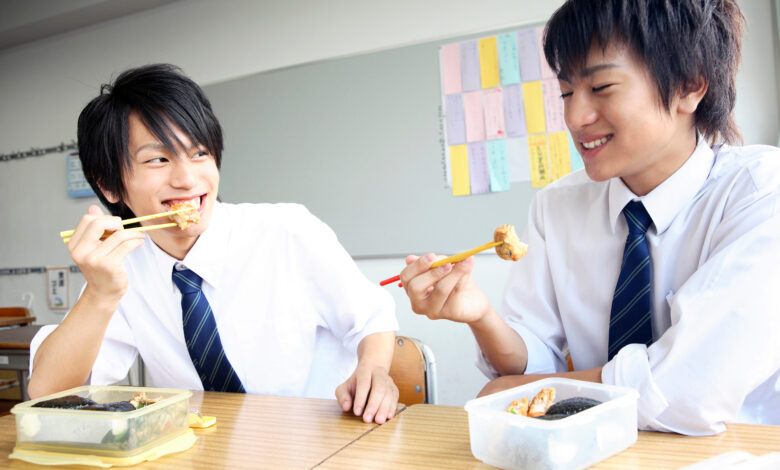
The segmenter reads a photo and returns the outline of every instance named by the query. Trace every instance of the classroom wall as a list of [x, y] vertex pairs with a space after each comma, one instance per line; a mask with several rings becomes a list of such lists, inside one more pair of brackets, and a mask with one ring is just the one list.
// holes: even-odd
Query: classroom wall
[[[126, 67], [160, 61], [177, 63], [202, 86], [268, 70], [545, 20], [562, 1], [504, 0], [469, 1], [447, 0], [368, 2], [357, 0], [334, 0], [326, 2], [232, 0], [224, 3], [207, 0], [182, 0], [162, 7], [96, 25], [0, 52], [0, 153], [54, 145], [75, 139], [75, 121], [80, 110], [103, 83]], [[56, 232], [73, 227], [92, 200], [65, 198], [65, 168], [62, 156], [52, 155], [0, 163], [0, 267], [65, 266], [72, 263]], [[744, 0], [739, 2], [748, 20], [743, 65], [738, 77], [738, 97], [736, 117], [747, 143], [776, 143], [780, 134], [778, 111], [778, 54], [772, 0]], [[411, 312], [401, 289], [391, 286], [401, 327], [399, 333], [420, 338], [432, 347], [437, 357], [440, 402], [460, 406], [483, 386], [486, 379], [473, 367], [476, 346], [467, 326], [421, 318]], [[57, 323], [63, 316], [46, 308], [44, 275], [31, 274], [20, 276], [0, 276], [0, 305], [18, 305], [24, 292], [35, 293], [34, 312], [40, 323]], [[509, 266], [495, 256], [478, 256], [475, 279], [498, 306]], [[368, 278], [377, 281], [398, 272], [404, 264], [401, 258], [358, 259], [358, 264]], [[84, 281], [81, 274], [70, 274], [71, 305]]]

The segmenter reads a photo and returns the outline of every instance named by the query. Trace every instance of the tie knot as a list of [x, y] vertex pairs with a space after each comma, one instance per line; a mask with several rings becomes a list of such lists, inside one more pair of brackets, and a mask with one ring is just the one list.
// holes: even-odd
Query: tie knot
[[634, 234], [645, 234], [647, 230], [652, 223], [652, 219], [647, 211], [641, 201], [631, 201], [624, 207], [623, 212], [629, 228], [629, 233]]
[[189, 269], [177, 270], [174, 266], [172, 279], [179, 289], [182, 294], [188, 294], [197, 292], [201, 290], [202, 278]]

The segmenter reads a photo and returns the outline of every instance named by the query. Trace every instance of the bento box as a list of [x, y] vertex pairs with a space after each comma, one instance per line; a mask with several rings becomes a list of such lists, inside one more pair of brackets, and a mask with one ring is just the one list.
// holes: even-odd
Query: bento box
[[[11, 409], [16, 418], [17, 440], [16, 449], [34, 451], [41, 451], [123, 458], [135, 455], [162, 444], [188, 431], [189, 423], [189, 399], [192, 394], [189, 390], [120, 386], [83, 386], [18, 404]], [[147, 404], [131, 411], [102, 411], [78, 409], [44, 408], [35, 406], [38, 402], [72, 396], [90, 399], [99, 404], [129, 401], [142, 392], [150, 399], [160, 399], [154, 403]]]
[[[549, 378], [468, 401], [465, 406], [468, 416], [471, 450], [476, 458], [488, 464], [507, 469], [571, 469], [588, 467], [631, 446], [637, 440], [637, 405], [638, 393], [632, 389], [562, 378]], [[557, 420], [547, 420], [513, 414], [505, 411], [512, 401], [525, 397], [534, 397], [541, 389], [555, 387], [556, 394], [554, 402], [576, 397], [582, 397], [597, 400], [603, 403]]]

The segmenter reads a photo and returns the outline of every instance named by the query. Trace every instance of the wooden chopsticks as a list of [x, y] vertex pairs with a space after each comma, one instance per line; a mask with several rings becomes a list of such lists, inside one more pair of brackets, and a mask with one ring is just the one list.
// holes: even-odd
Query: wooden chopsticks
[[[462, 261], [475, 254], [500, 245], [503, 244], [503, 241], [493, 241], [467, 251], [441, 259], [432, 263], [429, 269], [434, 269], [449, 263], [456, 263]], [[380, 287], [400, 280], [400, 275], [398, 275], [384, 280], [380, 282]]]
[[[123, 220], [121, 222], [122, 226], [134, 223], [168, 216], [187, 211], [196, 210], [192, 207], [186, 207], [176, 210]], [[167, 223], [148, 226], [137, 227], [128, 229], [130, 231], [146, 231], [171, 227], [177, 226], [178, 224], [174, 222]], [[68, 243], [74, 233], [75, 229], [60, 232], [60, 236], [62, 237], [64, 243]], [[105, 232], [101, 238], [101, 240], [111, 235], [112, 232]]]

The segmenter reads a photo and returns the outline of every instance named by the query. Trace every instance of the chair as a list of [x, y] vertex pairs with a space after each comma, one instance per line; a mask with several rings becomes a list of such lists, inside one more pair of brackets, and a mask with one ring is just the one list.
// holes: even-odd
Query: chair
[[397, 336], [395, 349], [390, 371], [390, 375], [399, 390], [399, 403], [410, 405], [423, 403], [434, 404], [438, 402], [436, 383], [436, 365], [433, 353], [429, 347], [417, 339], [403, 336]]
[[0, 326], [28, 325], [35, 321], [36, 319], [28, 308], [24, 307], [0, 307]]

